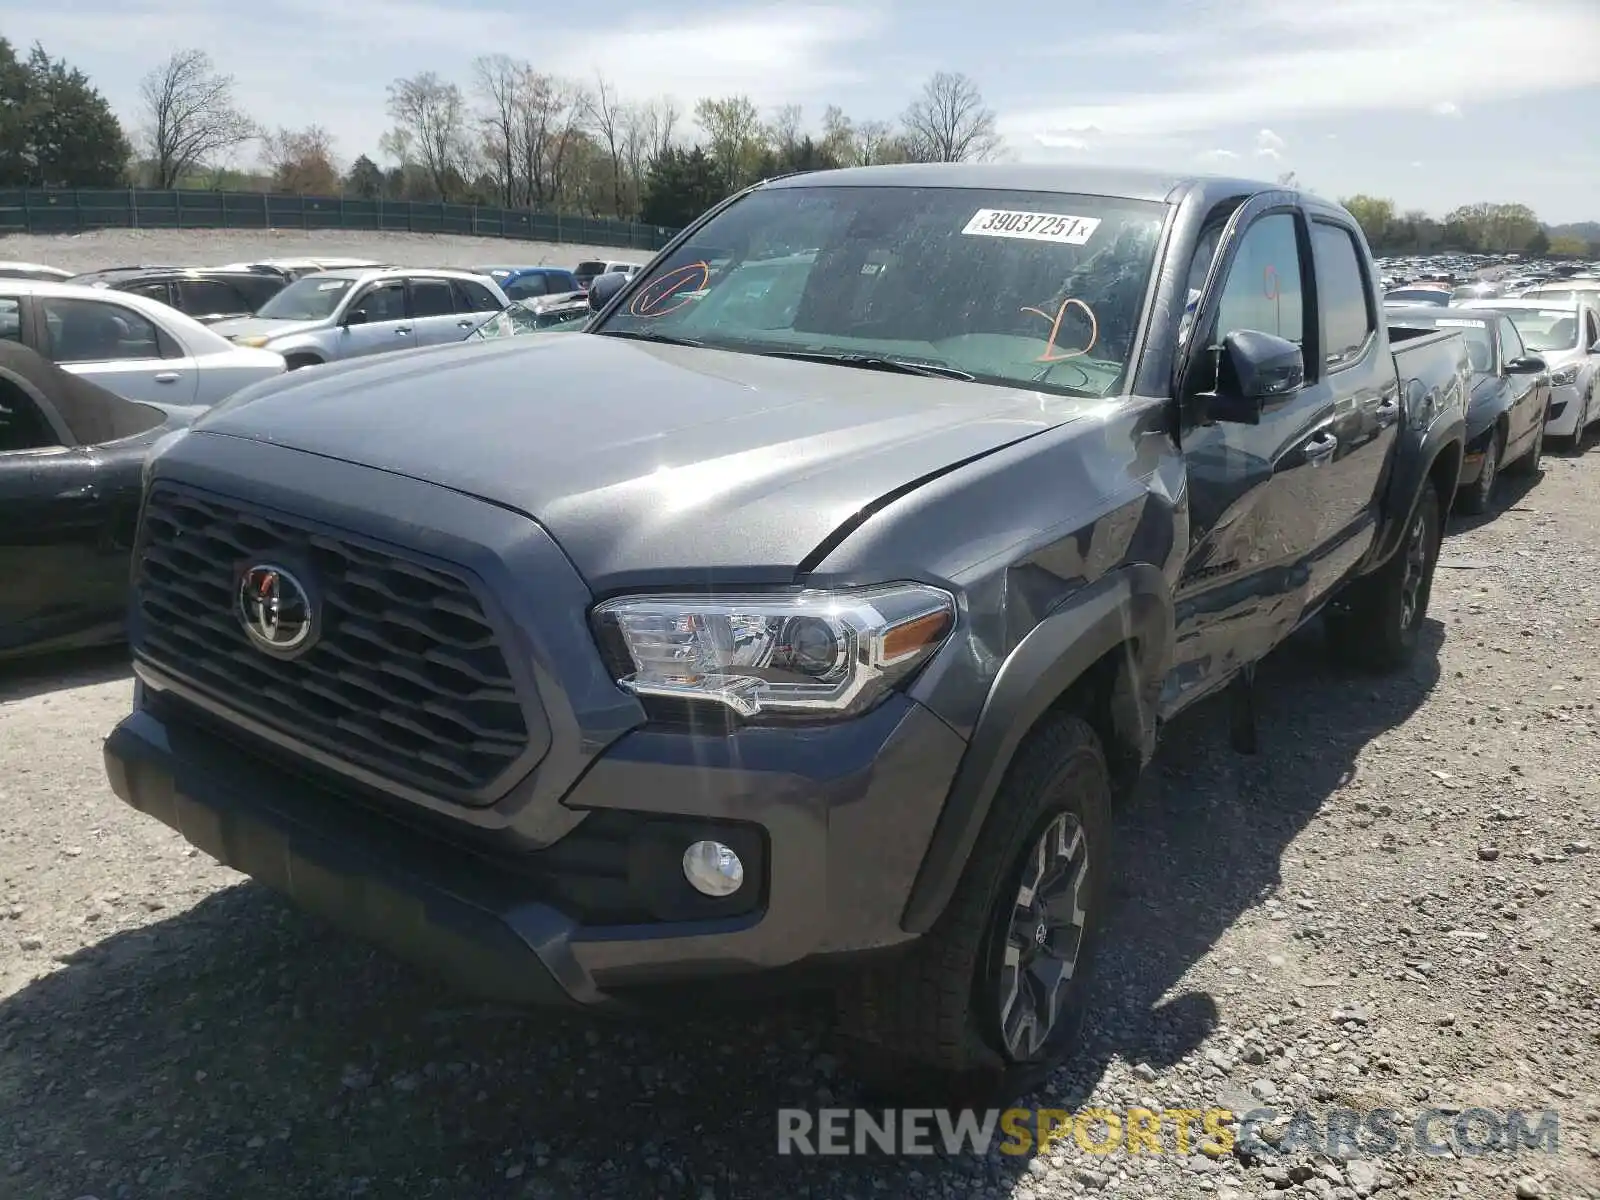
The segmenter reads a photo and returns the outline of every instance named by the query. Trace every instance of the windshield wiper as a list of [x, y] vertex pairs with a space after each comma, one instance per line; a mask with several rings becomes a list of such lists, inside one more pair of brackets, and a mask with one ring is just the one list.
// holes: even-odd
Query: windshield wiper
[[765, 356], [845, 366], [863, 369], [972, 382], [977, 378], [973, 374], [949, 366], [925, 362], [854, 353], [793, 350], [771, 350], [759, 352]]
[[596, 330], [597, 335], [664, 344], [702, 348], [706, 347], [706, 342], [660, 332], [622, 329], [614, 330]]

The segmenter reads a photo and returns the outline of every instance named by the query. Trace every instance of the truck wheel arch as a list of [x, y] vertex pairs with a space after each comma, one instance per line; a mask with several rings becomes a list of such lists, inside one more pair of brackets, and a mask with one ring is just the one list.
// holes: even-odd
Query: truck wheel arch
[[1003, 663], [983, 708], [943, 806], [900, 922], [907, 932], [922, 933], [932, 927], [952, 895], [1011, 762], [1029, 734], [1047, 714], [1064, 705], [1080, 712], [1095, 728], [1119, 778], [1135, 775], [1155, 746], [1156, 701], [1173, 642], [1173, 607], [1169, 585], [1158, 567], [1140, 563], [1114, 570], [1072, 595], [1025, 636]]

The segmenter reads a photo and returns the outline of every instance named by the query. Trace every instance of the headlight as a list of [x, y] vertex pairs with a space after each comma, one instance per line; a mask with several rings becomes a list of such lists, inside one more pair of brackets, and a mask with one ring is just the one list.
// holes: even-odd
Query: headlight
[[237, 336], [230, 339], [237, 345], [246, 348], [263, 348], [270, 339], [263, 335], [251, 335], [249, 336]]
[[906, 583], [849, 591], [727, 596], [644, 596], [619, 599], [597, 606], [594, 616], [602, 643], [627, 662], [618, 682], [633, 694], [721, 704], [746, 719], [769, 715], [849, 716], [866, 710], [928, 660], [955, 627], [955, 601], [949, 593], [925, 585]]
[[1574, 384], [1577, 378], [1578, 366], [1574, 364], [1554, 370], [1551, 374], [1551, 380], [1552, 386], [1562, 386]]

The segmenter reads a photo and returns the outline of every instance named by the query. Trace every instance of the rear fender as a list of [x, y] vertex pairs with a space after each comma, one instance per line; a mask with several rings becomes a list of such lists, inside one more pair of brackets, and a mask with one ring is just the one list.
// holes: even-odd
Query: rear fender
[[1457, 419], [1446, 429], [1431, 432], [1413, 451], [1400, 456], [1390, 481], [1374, 546], [1366, 565], [1368, 571], [1381, 566], [1400, 548], [1409, 520], [1424, 487], [1433, 487], [1440, 496], [1441, 511], [1448, 512], [1459, 484], [1464, 454], [1464, 420]]
[[1138, 766], [1147, 762], [1155, 746], [1156, 700], [1173, 641], [1173, 606], [1166, 578], [1156, 566], [1137, 564], [1115, 569], [1068, 598], [1022, 639], [1003, 664], [990, 691], [948, 795], [902, 917], [902, 928], [916, 934], [931, 928], [950, 900], [1015, 752], [1039, 719], [1105, 660], [1117, 670], [1107, 700], [1109, 710], [1098, 714], [1115, 732], [1117, 742], [1137, 753]]

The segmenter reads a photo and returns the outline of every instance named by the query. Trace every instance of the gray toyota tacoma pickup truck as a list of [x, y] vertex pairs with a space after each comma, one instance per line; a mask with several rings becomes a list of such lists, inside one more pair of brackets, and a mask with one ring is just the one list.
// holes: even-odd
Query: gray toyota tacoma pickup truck
[[1311, 195], [1246, 181], [1044, 167], [939, 165], [855, 169], [770, 180], [713, 209], [634, 278], [595, 281], [596, 318], [583, 333], [446, 347], [288, 376], [231, 398], [164, 446], [147, 467], [132, 603], [135, 703], [104, 749], [114, 791], [215, 857], [465, 988], [512, 1002], [570, 1002], [628, 1010], [688, 985], [704, 997], [744, 981], [825, 978], [839, 991], [843, 1034], [902, 1079], [998, 1090], [1033, 1078], [1068, 1052], [1105, 900], [1110, 818], [1175, 712], [1231, 684], [1245, 750], [1254, 664], [1320, 611], [1343, 658], [1393, 670], [1414, 655], [1461, 456], [1468, 355], [1455, 333], [1428, 334], [1391, 350], [1369, 250], [1349, 213]]

